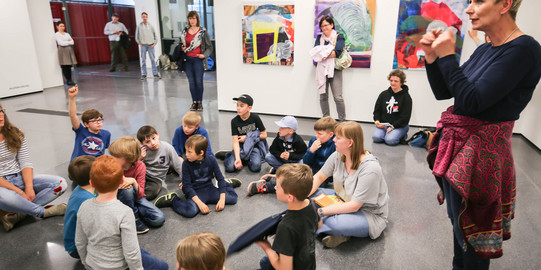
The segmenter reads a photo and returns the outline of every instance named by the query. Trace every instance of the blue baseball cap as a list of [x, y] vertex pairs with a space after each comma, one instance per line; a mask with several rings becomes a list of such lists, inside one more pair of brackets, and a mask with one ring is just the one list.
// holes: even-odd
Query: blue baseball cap
[[279, 127], [283, 127], [290, 128], [294, 130], [297, 130], [298, 126], [297, 120], [292, 116], [285, 116], [280, 120], [275, 122]]

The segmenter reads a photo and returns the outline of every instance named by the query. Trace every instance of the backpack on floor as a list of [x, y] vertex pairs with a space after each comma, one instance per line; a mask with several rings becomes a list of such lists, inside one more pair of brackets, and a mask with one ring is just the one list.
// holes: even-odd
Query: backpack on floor
[[416, 133], [409, 139], [405, 142], [408, 142], [411, 146], [424, 148], [428, 150], [434, 134], [436, 130], [436, 128], [426, 128], [422, 130], [421, 130]]
[[158, 59], [159, 63], [159, 66], [161, 70], [169, 70], [171, 65], [171, 62], [168, 55], [166, 54], [161, 54]]

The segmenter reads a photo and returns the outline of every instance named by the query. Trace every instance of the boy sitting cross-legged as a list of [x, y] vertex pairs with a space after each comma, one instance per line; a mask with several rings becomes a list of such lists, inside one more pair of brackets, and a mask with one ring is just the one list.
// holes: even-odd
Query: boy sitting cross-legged
[[124, 180], [119, 189], [117, 198], [123, 203], [128, 206], [133, 210], [135, 216], [137, 233], [140, 234], [148, 232], [149, 230], [148, 226], [157, 227], [162, 226], [165, 221], [165, 216], [163, 212], [145, 198], [146, 196], [144, 192], [145, 188], [146, 166], [139, 158], [141, 154], [141, 147], [138, 141], [134, 137], [128, 136], [123, 136], [116, 140], [110, 145], [109, 150], [110, 154], [117, 160], [124, 170]]
[[[221, 172], [215, 157], [206, 153], [208, 142], [204, 136], [200, 135], [192, 135], [186, 142], [185, 147], [187, 160], [183, 162], [182, 169], [182, 189], [187, 198], [180, 198], [175, 193], [171, 193], [158, 198], [155, 203], [156, 206], [161, 207], [172, 206], [174, 211], [183, 216], [191, 218], [201, 212], [205, 214], [210, 212], [209, 208], [206, 204], [216, 204], [216, 211], [222, 211], [226, 205], [236, 204], [238, 196], [234, 190], [232, 185], [225, 180]], [[234, 185], [240, 185], [239, 179], [232, 179]], [[213, 185], [212, 178], [216, 178], [218, 188]]]
[[308, 198], [308, 196], [312, 188], [313, 176], [310, 168], [304, 164], [285, 164], [278, 169], [276, 175], [277, 179], [276, 190], [276, 196], [278, 200], [287, 204], [287, 211], [278, 225], [274, 241], [271, 247], [270, 242], [266, 239], [255, 242], [262, 248], [266, 254], [260, 261], [260, 269], [316, 269], [315, 250], [315, 234], [317, 230], [321, 225], [315, 206]]
[[93, 162], [90, 172], [90, 184], [98, 192], [98, 197], [87, 200], [82, 204], [78, 212], [75, 241], [82, 264], [88, 269], [130, 269], [134, 270], [147, 269], [168, 269], [167, 263], [152, 256], [147, 252], [139, 247], [135, 226], [135, 219], [132, 210], [117, 200], [117, 191], [123, 180], [123, 172], [122, 168], [115, 158], [110, 156], [101, 156]]

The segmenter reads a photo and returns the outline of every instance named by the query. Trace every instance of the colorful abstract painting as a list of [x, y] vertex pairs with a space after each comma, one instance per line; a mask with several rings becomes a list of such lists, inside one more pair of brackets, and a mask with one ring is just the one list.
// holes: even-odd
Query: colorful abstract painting
[[315, 17], [315, 31], [314, 36], [315, 38], [322, 33], [319, 27], [319, 22], [322, 17], [328, 15], [332, 17], [334, 21], [336, 31], [344, 35], [349, 54], [353, 57], [351, 67], [362, 68], [370, 68], [373, 40], [373, 33], [375, 17], [376, 0], [316, 0]]
[[456, 29], [456, 45], [455, 52], [458, 58], [460, 58], [464, 39], [464, 34], [467, 30], [464, 22], [468, 19], [465, 10], [468, 5], [468, 0], [400, 0], [397, 28], [393, 68], [408, 69], [424, 69], [424, 59], [425, 53], [421, 48], [419, 42], [427, 29], [453, 27]]
[[292, 66], [294, 61], [294, 4], [245, 4], [243, 7], [242, 30], [243, 62], [249, 64], [283, 65]]

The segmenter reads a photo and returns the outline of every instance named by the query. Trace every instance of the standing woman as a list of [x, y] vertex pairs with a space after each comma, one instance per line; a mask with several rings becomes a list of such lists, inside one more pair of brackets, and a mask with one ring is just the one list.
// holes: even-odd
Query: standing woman
[[193, 102], [190, 109], [192, 111], [203, 111], [202, 100], [204, 91], [203, 86], [204, 64], [206, 64], [206, 60], [211, 54], [213, 47], [209, 36], [205, 28], [200, 26], [200, 21], [198, 13], [195, 11], [190, 11], [187, 16], [189, 24], [183, 31], [181, 35], [181, 41], [184, 40], [182, 50], [186, 53], [185, 70], [189, 83], [190, 90]]
[[[62, 204], [54, 206], [42, 207], [57, 198], [66, 190], [67, 186], [66, 180], [59, 176], [45, 175], [33, 175], [33, 169], [24, 135], [21, 130], [11, 124], [7, 117], [5, 109], [0, 105], [0, 213], [1, 220], [6, 231], [11, 230], [16, 223], [21, 220], [27, 215], [43, 218], [59, 215], [63, 215], [66, 209], [66, 204]], [[7, 211], [7, 213], [1, 211]]]
[[379, 95], [375, 105], [373, 115], [376, 127], [373, 133], [372, 138], [375, 143], [380, 143], [384, 142], [391, 146], [396, 145], [402, 141], [407, 139], [407, 133], [409, 129], [409, 122], [411, 117], [412, 107], [412, 100], [410, 95], [408, 86], [404, 84], [406, 80], [406, 74], [401, 70], [395, 69], [387, 76], [390, 83], [390, 87]]
[[516, 193], [516, 176], [511, 147], [511, 137], [515, 121], [529, 102], [541, 76], [541, 48], [538, 42], [521, 31], [515, 23], [516, 15], [522, 0], [473, 0], [465, 11], [469, 16], [474, 30], [485, 31], [491, 42], [478, 46], [467, 62], [460, 66], [455, 55], [455, 33], [448, 31], [434, 30], [425, 34], [420, 42], [425, 53], [427, 75], [433, 92], [437, 100], [454, 99], [454, 104], [445, 111], [437, 125], [438, 129], [430, 147], [428, 159], [434, 174], [442, 190], [438, 197], [441, 205], [447, 198], [447, 211], [453, 227], [454, 245], [453, 269], [489, 269], [490, 259], [501, 257], [503, 241], [511, 238], [510, 223], [513, 217]]
[[73, 50], [74, 42], [72, 38], [69, 33], [65, 32], [66, 28], [65, 23], [61, 21], [57, 23], [57, 30], [58, 30], [55, 34], [57, 45], [59, 62], [61, 66], [63, 75], [65, 77], [67, 85], [75, 85], [72, 79], [72, 75], [71, 71], [72, 65], [78, 64]]
[[[329, 157], [319, 172], [314, 175], [313, 187], [311, 193], [312, 198], [322, 193], [329, 195], [337, 195], [345, 201], [341, 204], [335, 204], [318, 209], [318, 214], [322, 219], [323, 224], [316, 234], [327, 234], [323, 239], [323, 244], [329, 248], [333, 248], [343, 243], [351, 237], [369, 237], [373, 239], [378, 238], [386, 227], [387, 223], [389, 198], [387, 185], [383, 175], [381, 167], [377, 159], [369, 152], [364, 149], [363, 131], [359, 123], [350, 121], [340, 123], [336, 128], [334, 141], [337, 150]], [[334, 189], [317, 188], [330, 176], [334, 179]]]
[[[320, 104], [323, 116], [324, 117], [330, 115], [329, 103], [328, 99], [329, 87], [331, 88], [338, 114], [339, 121], [344, 121], [346, 117], [344, 100], [342, 96], [342, 71], [340, 70], [334, 69], [335, 58], [341, 55], [345, 45], [345, 39], [343, 35], [336, 32], [333, 19], [331, 16], [325, 16], [319, 21], [319, 26], [322, 32], [316, 39], [314, 48], [311, 52], [312, 56], [317, 63], [316, 72], [316, 82], [320, 96]], [[318, 56], [314, 54], [320, 54]]]

